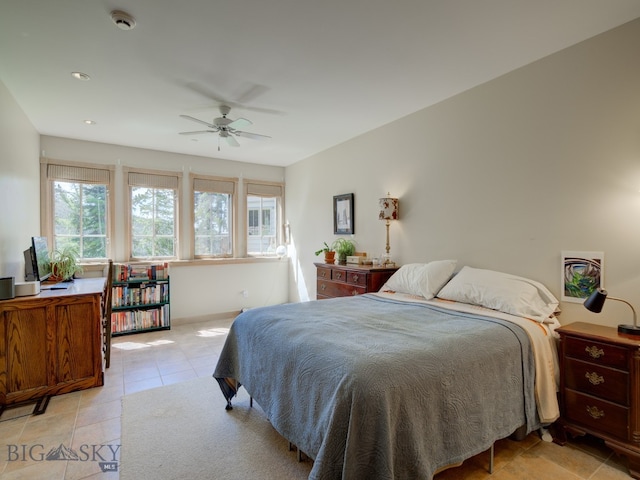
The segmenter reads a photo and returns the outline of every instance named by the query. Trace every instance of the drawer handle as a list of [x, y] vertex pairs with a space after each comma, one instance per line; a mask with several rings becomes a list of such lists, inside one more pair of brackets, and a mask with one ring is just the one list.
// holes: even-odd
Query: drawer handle
[[326, 284], [322, 283], [320, 287], [322, 291], [326, 290]]
[[600, 410], [595, 406], [592, 407], [588, 406], [586, 408], [588, 414], [593, 418], [597, 420], [605, 416], [605, 412], [602, 410]]
[[591, 357], [595, 359], [599, 358], [604, 355], [604, 351], [601, 349], [595, 346], [590, 346], [592, 347], [586, 347], [585, 350]]
[[598, 385], [602, 383], [604, 383], [604, 377], [599, 375], [595, 372], [591, 373], [587, 372], [585, 374], [585, 378], [587, 378], [590, 383], [594, 385]]
[[322, 277], [326, 277], [326, 272], [324, 271], [322, 271], [321, 274]]
[[354, 282], [358, 282], [359, 276], [360, 275], [354, 274], [353, 276], [353, 280]]
[[338, 272], [336, 272], [336, 278], [339, 279], [342, 277], [342, 273]]

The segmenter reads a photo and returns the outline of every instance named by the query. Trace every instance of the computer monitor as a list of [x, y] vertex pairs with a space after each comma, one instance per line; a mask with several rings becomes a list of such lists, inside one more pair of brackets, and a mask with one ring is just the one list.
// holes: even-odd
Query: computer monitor
[[[47, 241], [47, 237], [32, 237], [31, 255], [32, 267], [36, 281], [43, 281], [50, 277], [52, 273]], [[26, 251], [25, 256], [26, 258]]]

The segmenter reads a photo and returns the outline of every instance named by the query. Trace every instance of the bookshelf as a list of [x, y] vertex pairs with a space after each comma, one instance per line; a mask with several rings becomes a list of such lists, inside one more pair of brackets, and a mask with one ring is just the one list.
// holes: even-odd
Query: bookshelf
[[170, 281], [168, 273], [168, 264], [113, 264], [112, 310], [111, 323], [113, 336], [123, 335], [149, 331], [170, 329]]

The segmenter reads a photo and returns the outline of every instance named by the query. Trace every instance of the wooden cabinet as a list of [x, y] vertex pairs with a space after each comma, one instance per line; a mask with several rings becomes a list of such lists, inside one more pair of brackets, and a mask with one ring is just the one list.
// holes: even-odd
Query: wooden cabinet
[[364, 266], [360, 265], [344, 265], [320, 263], [315, 263], [317, 270], [317, 299], [321, 299], [356, 295], [378, 291], [391, 276], [399, 267]]
[[65, 290], [44, 290], [38, 295], [0, 301], [0, 405], [8, 405], [52, 395], [103, 385], [102, 334], [100, 304], [105, 278], [76, 280]]
[[600, 438], [615, 452], [627, 458], [630, 472], [633, 478], [640, 478], [640, 337], [619, 334], [615, 328], [579, 322], [561, 327], [557, 331], [560, 335], [560, 382], [561, 416], [559, 423], [561, 430], [557, 443], [564, 444], [567, 432], [574, 435], [591, 434]]

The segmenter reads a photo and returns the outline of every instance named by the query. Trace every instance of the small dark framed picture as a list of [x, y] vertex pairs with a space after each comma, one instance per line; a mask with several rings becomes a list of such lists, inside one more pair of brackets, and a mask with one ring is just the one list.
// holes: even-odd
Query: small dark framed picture
[[354, 194], [352, 193], [333, 196], [334, 234], [354, 234]]

